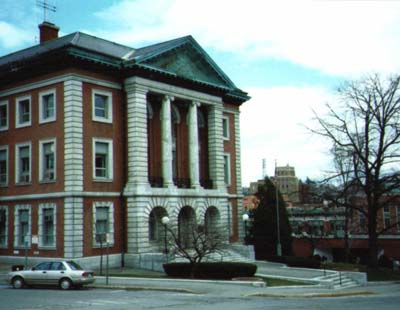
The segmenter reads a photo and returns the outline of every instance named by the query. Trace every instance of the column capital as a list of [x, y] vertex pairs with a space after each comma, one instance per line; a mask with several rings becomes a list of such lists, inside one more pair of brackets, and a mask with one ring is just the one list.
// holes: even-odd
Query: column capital
[[200, 107], [201, 105], [202, 104], [198, 101], [191, 101], [191, 106]]
[[171, 95], [164, 95], [163, 100], [162, 98], [163, 103], [164, 101], [168, 101], [171, 102], [175, 100], [175, 97]]

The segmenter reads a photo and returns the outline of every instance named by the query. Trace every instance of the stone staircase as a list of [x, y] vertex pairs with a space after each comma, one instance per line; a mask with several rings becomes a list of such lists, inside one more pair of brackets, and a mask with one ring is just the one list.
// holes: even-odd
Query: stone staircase
[[330, 282], [332, 288], [337, 289], [349, 288], [361, 285], [359, 284], [345, 275], [344, 273], [337, 271], [331, 271], [328, 275], [321, 277], [319, 277], [319, 280], [324, 281]]

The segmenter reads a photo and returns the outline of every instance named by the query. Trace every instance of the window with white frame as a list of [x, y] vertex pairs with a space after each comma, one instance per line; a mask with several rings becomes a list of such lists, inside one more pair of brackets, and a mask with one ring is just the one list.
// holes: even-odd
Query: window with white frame
[[226, 185], [230, 185], [231, 183], [231, 167], [230, 154], [226, 153], [225, 153], [223, 157], [224, 159], [224, 181]]
[[17, 128], [29, 126], [31, 125], [31, 97], [29, 96], [23, 96], [25, 97], [20, 97], [16, 99], [16, 126]]
[[56, 177], [56, 143], [55, 139], [46, 140], [40, 141], [39, 154], [40, 161], [39, 164], [39, 177], [41, 182], [50, 182], [55, 181]]
[[8, 242], [8, 211], [7, 206], [0, 206], [0, 248], [7, 248]]
[[42, 123], [51, 122], [56, 120], [56, 92], [53, 88], [53, 90], [49, 90], [42, 92], [39, 93], [39, 122]]
[[8, 184], [8, 146], [0, 146], [0, 186], [7, 186]]
[[229, 140], [230, 136], [229, 121], [229, 117], [227, 116], [223, 116], [222, 120], [223, 134], [223, 139], [225, 140]]
[[110, 92], [103, 91], [97, 90], [93, 90], [92, 96], [92, 100], [93, 120], [96, 121], [104, 122], [108, 123], [112, 123], [112, 93]]
[[359, 224], [360, 232], [366, 232], [367, 230], [367, 225], [366, 218], [365, 214], [360, 212], [359, 215]]
[[16, 147], [16, 178], [15, 178], [17, 183], [27, 183], [31, 182], [31, 143], [24, 143], [22, 144], [17, 144]]
[[48, 247], [55, 248], [56, 244], [56, 204], [54, 203], [39, 204], [39, 247]]
[[93, 168], [94, 166], [93, 176], [95, 180], [113, 180], [113, 145], [112, 140], [106, 139], [102, 139], [94, 138], [93, 141]]
[[114, 242], [114, 208], [112, 202], [94, 202], [93, 209], [93, 234], [94, 246], [101, 246], [107, 242], [112, 245]]
[[383, 210], [384, 216], [384, 227], [386, 228], [390, 227], [391, 223], [390, 222], [390, 211], [389, 206], [384, 206]]
[[29, 247], [31, 242], [31, 205], [17, 205], [15, 209], [15, 215], [14, 238], [14, 247]]
[[9, 125], [8, 106], [8, 101], [1, 101], [0, 104], [0, 131], [2, 131], [7, 130]]

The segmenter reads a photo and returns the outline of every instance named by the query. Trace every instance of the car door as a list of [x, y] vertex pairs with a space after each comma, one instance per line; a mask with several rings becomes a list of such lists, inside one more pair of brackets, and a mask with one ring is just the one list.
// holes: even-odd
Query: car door
[[50, 269], [47, 273], [48, 280], [48, 284], [54, 285], [58, 285], [59, 281], [65, 274], [66, 268], [62, 262], [52, 262]]
[[50, 262], [44, 262], [37, 265], [30, 270], [25, 276], [25, 282], [30, 285], [43, 285], [47, 284], [47, 273], [50, 268], [51, 264]]

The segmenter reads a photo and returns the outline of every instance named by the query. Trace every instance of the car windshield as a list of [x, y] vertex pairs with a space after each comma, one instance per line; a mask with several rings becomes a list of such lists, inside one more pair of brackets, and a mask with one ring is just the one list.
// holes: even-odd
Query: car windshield
[[68, 261], [66, 262], [72, 270], [83, 270], [83, 268], [75, 262], [73, 261]]

